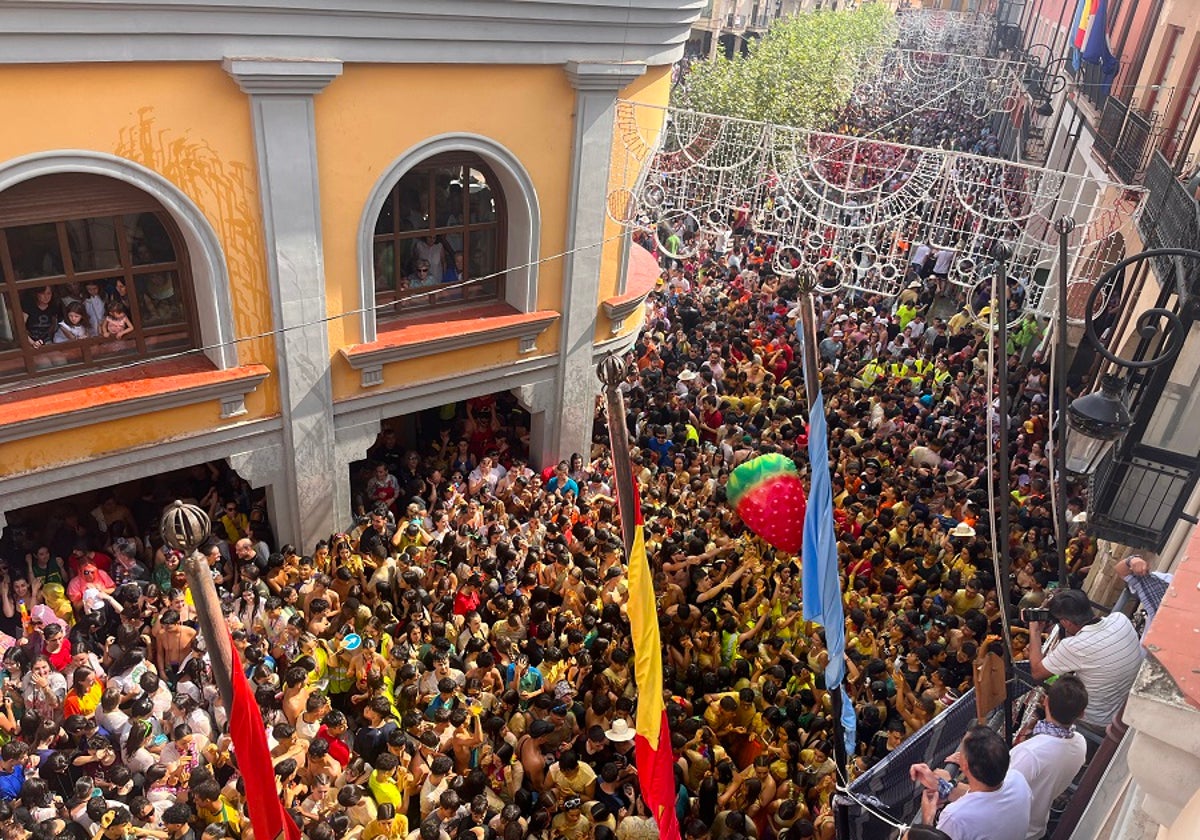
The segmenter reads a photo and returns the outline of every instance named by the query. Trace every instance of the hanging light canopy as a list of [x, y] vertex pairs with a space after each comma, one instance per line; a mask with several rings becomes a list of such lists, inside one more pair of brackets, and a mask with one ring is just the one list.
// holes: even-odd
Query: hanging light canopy
[[1090, 475], [1094, 473], [1101, 460], [1115, 441], [1119, 440], [1132, 427], [1132, 418], [1123, 401], [1124, 382], [1121, 378], [1111, 373], [1101, 377], [1100, 390], [1075, 399], [1068, 406], [1067, 415], [1070, 432], [1067, 438], [1065, 457], [1067, 471], [1082, 475]]

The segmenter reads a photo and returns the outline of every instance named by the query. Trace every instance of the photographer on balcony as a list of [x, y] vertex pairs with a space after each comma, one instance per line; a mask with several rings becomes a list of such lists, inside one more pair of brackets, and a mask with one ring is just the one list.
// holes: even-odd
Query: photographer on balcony
[[[1030, 633], [1029, 660], [1034, 679], [1044, 680], [1052, 676], [1073, 673], [1081, 680], [1088, 693], [1088, 705], [1079, 723], [1102, 733], [1123, 705], [1142, 661], [1143, 653], [1136, 630], [1128, 617], [1119, 613], [1113, 613], [1103, 618], [1097, 617], [1086, 594], [1078, 589], [1056, 592], [1044, 610], [1024, 610], [1022, 616], [1029, 624]], [[1059, 625], [1065, 637], [1048, 653], [1042, 653], [1042, 631], [1051, 620]]]

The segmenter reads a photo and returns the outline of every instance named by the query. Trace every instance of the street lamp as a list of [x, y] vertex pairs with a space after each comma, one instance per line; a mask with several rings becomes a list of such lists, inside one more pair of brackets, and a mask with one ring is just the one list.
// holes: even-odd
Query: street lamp
[[[1158, 248], [1146, 250], [1118, 262], [1093, 283], [1084, 308], [1084, 347], [1085, 343], [1110, 365], [1109, 371], [1100, 378], [1100, 389], [1067, 403], [1066, 392], [1068, 238], [1076, 225], [1069, 216], [1054, 223], [1060, 238], [1057, 318], [1058, 342], [1055, 354], [1055, 401], [1060, 430], [1055, 455], [1058, 492], [1066, 494], [1065, 475], [1095, 476], [1102, 462], [1109, 458], [1114, 464], [1102, 480], [1093, 479], [1088, 509], [1098, 506], [1096, 532], [1117, 541], [1146, 540], [1152, 533], [1160, 536], [1167, 521], [1172, 525], [1178, 517], [1180, 496], [1194, 479], [1184, 479], [1189, 471], [1142, 445], [1148, 410], [1139, 410], [1137, 424], [1124, 400], [1127, 382], [1116, 370], [1141, 373], [1172, 364], [1182, 351], [1192, 318], [1186, 308], [1182, 311], [1187, 323], [1173, 310], [1159, 306], [1140, 313], [1132, 331], [1140, 340], [1134, 358], [1124, 358], [1111, 351], [1096, 332], [1095, 313], [1100, 291], [1113, 288], [1128, 267], [1167, 258], [1200, 264], [1200, 251], [1181, 248]], [[1061, 548], [1067, 532], [1065, 496], [1060, 499], [1057, 527], [1060, 538], [1060, 568], [1066, 564]], [[1176, 270], [1181, 284], [1188, 283], [1181, 266]], [[1127, 455], [1135, 449], [1140, 453], [1136, 461]], [[1113, 455], [1114, 442], [1121, 444]]]
[[1068, 472], [1079, 475], [1089, 476], [1095, 473], [1097, 466], [1115, 442], [1121, 438], [1132, 427], [1132, 418], [1123, 401], [1124, 382], [1120, 377], [1106, 373], [1101, 379], [1099, 391], [1080, 397], [1071, 402], [1067, 408], [1068, 432], [1065, 449], [1065, 467]]

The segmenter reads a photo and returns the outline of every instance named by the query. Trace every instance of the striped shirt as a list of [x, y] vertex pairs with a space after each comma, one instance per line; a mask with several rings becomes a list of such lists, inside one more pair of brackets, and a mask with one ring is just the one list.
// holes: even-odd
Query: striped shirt
[[1089, 702], [1082, 720], [1091, 725], [1103, 727], [1109, 723], [1124, 703], [1143, 658], [1144, 653], [1137, 633], [1128, 617], [1115, 612], [1097, 622], [1082, 627], [1076, 634], [1061, 641], [1043, 660], [1044, 667], [1056, 676], [1074, 672], [1087, 688]]

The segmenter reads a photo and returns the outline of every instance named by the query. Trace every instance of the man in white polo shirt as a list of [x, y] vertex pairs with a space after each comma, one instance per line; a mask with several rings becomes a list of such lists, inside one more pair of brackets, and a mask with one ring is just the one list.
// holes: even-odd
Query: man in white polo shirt
[[1042, 655], [1041, 644], [1043, 626], [1041, 622], [1030, 622], [1029, 660], [1033, 677], [1042, 681], [1053, 675], [1076, 674], [1086, 688], [1089, 701], [1081, 722], [1097, 730], [1103, 730], [1124, 704], [1144, 655], [1136, 630], [1127, 616], [1115, 612], [1103, 618], [1096, 617], [1086, 594], [1078, 590], [1065, 590], [1057, 593], [1049, 600], [1048, 608], [1051, 616], [1060, 626], [1066, 636], [1048, 654]]

